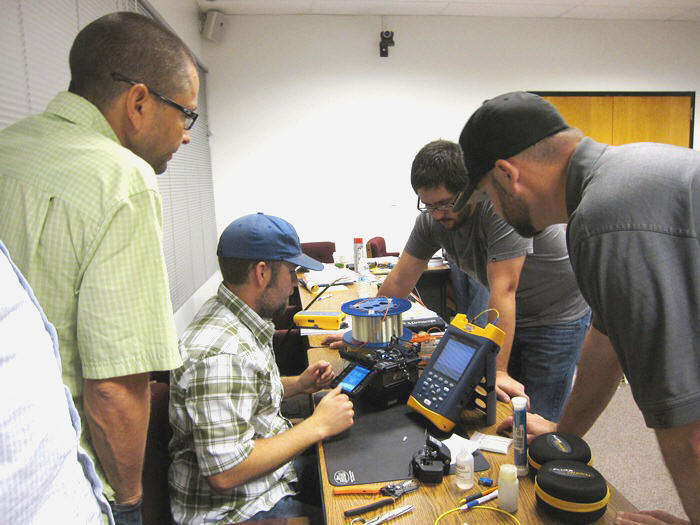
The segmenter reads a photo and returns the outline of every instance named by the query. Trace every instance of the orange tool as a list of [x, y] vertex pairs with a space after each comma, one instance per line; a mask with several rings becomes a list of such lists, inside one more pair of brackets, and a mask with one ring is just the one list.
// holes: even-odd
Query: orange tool
[[417, 481], [413, 480], [408, 480], [401, 483], [395, 484], [391, 484], [381, 487], [362, 485], [339, 487], [334, 487], [333, 494], [381, 494], [384, 496], [367, 504], [351, 508], [344, 511], [344, 516], [355, 516], [386, 505], [393, 503], [404, 494], [410, 492], [417, 490], [419, 486]]

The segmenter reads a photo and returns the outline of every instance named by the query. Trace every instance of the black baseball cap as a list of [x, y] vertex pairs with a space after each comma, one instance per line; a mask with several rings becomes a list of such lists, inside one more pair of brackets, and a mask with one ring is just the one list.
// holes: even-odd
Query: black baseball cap
[[259, 212], [241, 217], [228, 225], [221, 235], [218, 246], [217, 255], [221, 257], [257, 260], [273, 260], [284, 261], [313, 270], [323, 270], [323, 264], [302, 252], [298, 235], [293, 226], [283, 219]]
[[540, 96], [522, 91], [517, 91], [500, 95], [486, 101], [471, 116], [460, 134], [459, 143], [463, 151], [465, 164], [471, 180], [463, 192], [465, 198], [469, 197], [483, 177], [494, 165], [496, 160], [510, 158], [543, 139], [569, 127], [554, 106]]

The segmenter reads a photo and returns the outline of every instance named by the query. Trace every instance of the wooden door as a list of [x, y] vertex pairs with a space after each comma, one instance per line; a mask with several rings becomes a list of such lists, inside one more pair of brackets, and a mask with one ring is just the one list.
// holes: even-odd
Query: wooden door
[[545, 96], [544, 98], [554, 105], [568, 124], [581, 130], [584, 134], [599, 142], [610, 144], [613, 139], [613, 97], [605, 96]]
[[552, 103], [560, 112], [569, 125], [579, 128], [584, 134], [600, 142], [616, 145], [634, 142], [657, 142], [692, 147], [691, 136], [693, 121], [693, 96], [689, 94], [670, 95], [584, 94], [569, 95], [543, 93], [543, 97]]
[[611, 144], [617, 145], [633, 142], [657, 142], [689, 147], [691, 115], [691, 101], [689, 96], [615, 96], [614, 100], [613, 115], [613, 136]]

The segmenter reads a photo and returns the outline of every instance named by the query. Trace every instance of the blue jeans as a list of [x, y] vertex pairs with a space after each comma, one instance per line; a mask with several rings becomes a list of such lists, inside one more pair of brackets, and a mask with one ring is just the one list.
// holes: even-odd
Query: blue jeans
[[[454, 292], [457, 313], [464, 313], [471, 322], [473, 318], [488, 307], [489, 293], [488, 289], [482, 285], [477, 281], [459, 269], [455, 261], [448, 256], [447, 260], [450, 267], [450, 276]], [[488, 320], [488, 316], [484, 315], [477, 320], [477, 324], [483, 327]]]
[[141, 512], [141, 500], [139, 502], [133, 505], [123, 505], [112, 502], [110, 503], [115, 521], [115, 525], [142, 525]]
[[318, 477], [318, 457], [314, 454], [303, 454], [296, 457], [293, 462], [297, 474], [300, 493], [295, 496], [287, 496], [278, 501], [275, 506], [266, 511], [261, 511], [252, 516], [250, 520], [257, 520], [277, 518], [288, 518], [304, 516], [309, 517], [311, 525], [323, 525], [324, 519], [320, 504], [320, 483]]
[[592, 316], [588, 313], [578, 320], [565, 324], [526, 328], [516, 327], [508, 368], [509, 375], [523, 384], [530, 399], [530, 412], [538, 414], [552, 421], [558, 422], [571, 390], [576, 366], [584, 338]]

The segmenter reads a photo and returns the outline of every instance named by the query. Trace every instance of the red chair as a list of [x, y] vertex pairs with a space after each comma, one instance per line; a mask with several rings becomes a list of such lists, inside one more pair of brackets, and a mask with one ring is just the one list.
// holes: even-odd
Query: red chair
[[309, 242], [307, 243], [301, 243], [302, 252], [311, 257], [323, 263], [333, 263], [333, 254], [336, 250], [334, 242]]
[[367, 241], [366, 246], [366, 252], [368, 257], [372, 258], [376, 257], [391, 256], [399, 256], [399, 252], [386, 252], [386, 245], [385, 241], [383, 237], [374, 237]]

